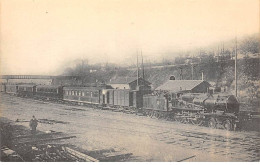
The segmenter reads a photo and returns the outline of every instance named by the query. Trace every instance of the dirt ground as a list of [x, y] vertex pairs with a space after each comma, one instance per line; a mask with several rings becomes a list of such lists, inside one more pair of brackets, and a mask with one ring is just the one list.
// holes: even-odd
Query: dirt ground
[[107, 110], [102, 110], [90, 108], [82, 106], [75, 106], [63, 104], [47, 102], [26, 98], [21, 98], [5, 94], [1, 94], [1, 112], [0, 116], [7, 118], [13, 121], [18, 121], [15, 123], [29, 128], [28, 122], [23, 122], [31, 119], [34, 114], [38, 120], [43, 121], [39, 123], [37, 129], [41, 131], [50, 131], [63, 132], [71, 136], [75, 136], [77, 138], [67, 139], [66, 142], [83, 150], [89, 151], [106, 149], [111, 148], [122, 152], [122, 150], [133, 155], [125, 161], [222, 161], [260, 161], [260, 156], [259, 152], [260, 146], [260, 139], [259, 132], [247, 131], [232, 132], [218, 129], [213, 129], [175, 122], [151, 118], [144, 116], [140, 116]]

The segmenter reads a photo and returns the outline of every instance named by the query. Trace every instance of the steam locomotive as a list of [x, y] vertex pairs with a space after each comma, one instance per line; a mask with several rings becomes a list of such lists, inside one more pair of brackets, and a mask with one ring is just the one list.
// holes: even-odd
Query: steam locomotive
[[190, 123], [198, 125], [205, 125], [209, 127], [216, 128], [221, 127], [228, 130], [234, 130], [239, 122], [239, 103], [235, 96], [223, 93], [177, 93], [155, 91], [151, 91], [150, 89], [140, 87], [136, 90], [122, 89], [114, 89], [109, 86], [104, 84], [80, 87], [76, 86], [67, 87], [51, 85], [47, 86], [27, 84], [19, 85], [1, 84], [1, 91], [19, 96], [50, 99], [76, 103], [80, 104], [95, 105], [102, 108], [115, 109], [121, 108], [127, 110], [132, 110], [133, 113], [146, 115], [152, 117], [163, 118], [169, 120], [175, 120], [184, 123]]
[[203, 93], [186, 93], [182, 94], [160, 93], [155, 93], [143, 96], [143, 112], [147, 115], [153, 117], [171, 119], [184, 123], [191, 123], [197, 125], [205, 125], [209, 127], [216, 128], [222, 127], [228, 130], [234, 130], [236, 127], [239, 121], [238, 117], [239, 113], [239, 103], [233, 94], [232, 95], [221, 93], [210, 94], [210, 93], [205, 94]]

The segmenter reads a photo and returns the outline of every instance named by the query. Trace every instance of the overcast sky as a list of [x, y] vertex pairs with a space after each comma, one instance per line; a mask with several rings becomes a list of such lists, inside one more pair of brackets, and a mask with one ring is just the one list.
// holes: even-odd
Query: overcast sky
[[1, 70], [2, 74], [58, 74], [62, 65], [79, 58], [84, 59], [88, 59], [90, 63], [101, 62], [111, 62], [120, 63], [130, 61], [135, 58], [137, 50], [142, 50], [143, 54], [149, 58], [159, 58], [163, 52], [168, 51], [184, 50], [195, 47], [207, 46], [211, 43], [249, 34], [258, 33], [259, 27], [259, 0], [1, 0]]

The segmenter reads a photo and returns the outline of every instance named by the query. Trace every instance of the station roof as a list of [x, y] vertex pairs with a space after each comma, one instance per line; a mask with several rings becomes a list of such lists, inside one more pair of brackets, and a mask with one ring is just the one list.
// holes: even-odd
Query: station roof
[[37, 85], [36, 88], [58, 88], [63, 86], [57, 85]]
[[[129, 84], [137, 80], [137, 77], [118, 77], [114, 79], [110, 79], [112, 80], [107, 84]], [[151, 84], [151, 83], [145, 80], [144, 80], [146, 83]], [[141, 78], [143, 81], [143, 78], [139, 77], [139, 81]]]
[[156, 90], [161, 90], [175, 92], [185, 91], [189, 91], [195, 88], [199, 85], [203, 83], [209, 87], [211, 85], [207, 82], [202, 80], [168, 80], [167, 82], [160, 86], [155, 89]]

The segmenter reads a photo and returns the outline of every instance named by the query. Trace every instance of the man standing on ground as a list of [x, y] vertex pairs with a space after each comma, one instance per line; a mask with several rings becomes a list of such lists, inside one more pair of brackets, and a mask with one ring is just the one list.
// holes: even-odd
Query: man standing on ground
[[38, 124], [38, 120], [36, 119], [34, 115], [33, 114], [31, 121], [30, 119], [30, 124], [31, 132], [32, 134], [36, 134], [36, 128]]

